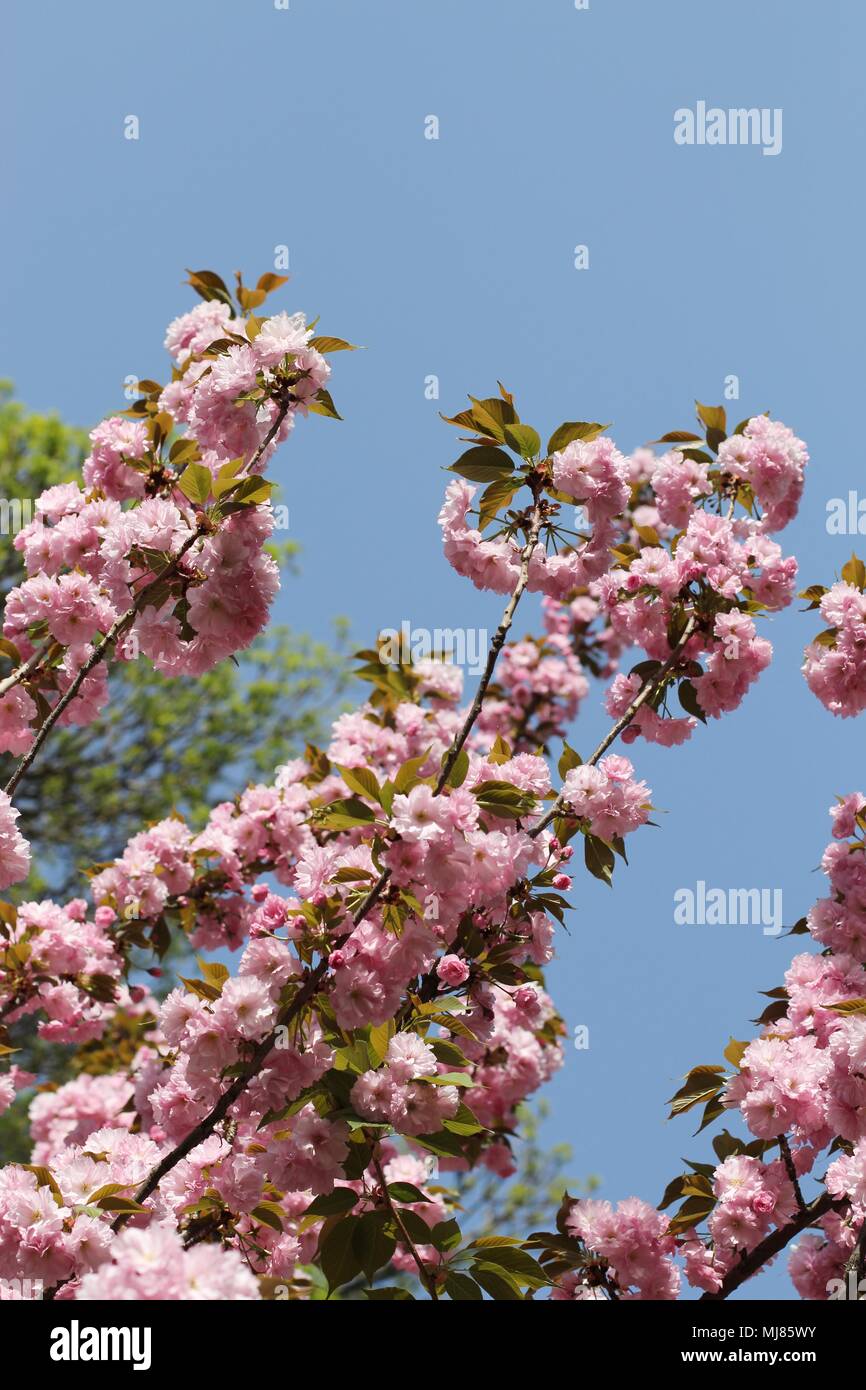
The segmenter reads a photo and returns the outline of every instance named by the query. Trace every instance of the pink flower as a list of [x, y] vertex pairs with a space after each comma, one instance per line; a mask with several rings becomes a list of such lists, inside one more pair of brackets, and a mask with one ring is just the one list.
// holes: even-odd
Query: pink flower
[[20, 813], [12, 804], [8, 795], [0, 790], [0, 891], [26, 878], [30, 868], [30, 846], [17, 829], [16, 822]]
[[469, 978], [469, 968], [466, 962], [457, 955], [450, 954], [441, 957], [437, 964], [436, 972], [443, 985], [455, 987], [464, 983]]
[[392, 824], [403, 839], [418, 843], [426, 843], [443, 837], [447, 816], [447, 800], [434, 796], [433, 789], [423, 783], [413, 788], [408, 795], [398, 795], [394, 797], [392, 812]]

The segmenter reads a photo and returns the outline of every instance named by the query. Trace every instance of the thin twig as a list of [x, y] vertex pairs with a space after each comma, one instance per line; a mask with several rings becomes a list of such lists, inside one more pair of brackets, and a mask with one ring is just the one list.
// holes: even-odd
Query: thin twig
[[[646, 681], [627, 709], [607, 733], [586, 763], [587, 766], [594, 766], [622, 732], [632, 721], [638, 711], [661, 686], [664, 680], [677, 662], [684, 648], [696, 629], [697, 619], [693, 613], [689, 618], [681, 635], [661, 669]], [[563, 809], [566, 800], [561, 793], [541, 820], [529, 833], [532, 838], [537, 837]]]
[[37, 648], [27, 660], [8, 676], [0, 681], [0, 696], [24, 681], [47, 654], [53, 644], [51, 639], [41, 648]]
[[779, 1146], [789, 1180], [793, 1188], [798, 1207], [801, 1212], [805, 1210], [806, 1204], [803, 1197], [796, 1171], [791, 1150], [786, 1135], [781, 1135], [779, 1139]]
[[383, 1200], [400, 1232], [402, 1240], [409, 1250], [416, 1265], [422, 1282], [433, 1300], [438, 1301], [438, 1293], [435, 1279], [423, 1261], [403, 1220], [402, 1215], [391, 1199], [379, 1156], [374, 1155], [371, 1164], [381, 1187]]

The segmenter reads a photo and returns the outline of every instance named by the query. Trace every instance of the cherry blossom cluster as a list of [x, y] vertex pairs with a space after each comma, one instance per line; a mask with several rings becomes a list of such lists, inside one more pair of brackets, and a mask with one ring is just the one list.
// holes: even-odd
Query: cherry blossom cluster
[[[725, 1076], [723, 1067], [696, 1067], [674, 1099], [674, 1114], [704, 1103], [705, 1123], [728, 1110], [737, 1110], [752, 1138], [747, 1143], [726, 1133], [716, 1142], [717, 1166], [694, 1164], [690, 1172], [671, 1184], [663, 1205], [685, 1196], [683, 1209], [671, 1220], [633, 1198], [618, 1205], [578, 1200], [565, 1211], [564, 1230], [576, 1241], [571, 1268], [560, 1280], [558, 1298], [612, 1297], [661, 1299], [678, 1297], [682, 1268], [688, 1283], [712, 1296], [762, 1269], [761, 1244], [774, 1230], [794, 1239], [806, 1226], [819, 1226], [821, 1234], [803, 1234], [792, 1248], [789, 1266], [795, 1288], [804, 1299], [827, 1299], [844, 1278], [866, 1224], [866, 847], [866, 797], [856, 792], [832, 807], [833, 839], [821, 859], [831, 892], [816, 903], [797, 930], [808, 930], [824, 951], [796, 955], [764, 1015], [762, 1035], [747, 1044], [732, 1043], [725, 1055], [736, 1067], [733, 1075]], [[810, 1178], [820, 1183], [819, 1196], [807, 1205], [801, 1183]], [[706, 1220], [706, 1237], [697, 1234], [697, 1218]]]
[[[285, 277], [264, 276], [254, 292], [239, 285], [237, 307], [219, 277], [202, 271], [189, 280], [206, 301], [170, 324], [165, 344], [173, 359], [171, 383], [140, 382], [140, 397], [124, 415], [114, 415], [94, 428], [81, 480], [50, 487], [35, 500], [35, 515], [13, 539], [25, 565], [26, 578], [8, 593], [3, 616], [3, 657], [13, 668], [0, 682], [0, 751], [27, 756], [53, 723], [89, 725], [108, 701], [108, 663], [146, 657], [165, 676], [198, 675], [247, 646], [263, 628], [279, 584], [278, 566], [265, 548], [275, 526], [268, 481], [260, 476], [300, 413], [337, 414], [324, 385], [331, 372], [324, 353], [350, 346], [339, 339], [317, 338], [301, 313], [261, 319], [243, 309], [260, 303]], [[26, 876], [26, 857], [9, 822], [9, 806], [0, 805], [0, 887]]]
[[[770, 536], [796, 515], [808, 456], [805, 447], [786, 426], [761, 415], [744, 422], [727, 438], [724, 410], [698, 406], [707, 439], [676, 430], [663, 439], [682, 443], [658, 457], [646, 446], [625, 457], [597, 425], [563, 425], [550, 440], [548, 457], [541, 457], [538, 434], [517, 422], [511, 397], [479, 402], [452, 422], [476, 429], [473, 445], [452, 467], [464, 477], [449, 484], [440, 518], [446, 557], [480, 588], [510, 592], [524, 568], [526, 587], [546, 595], [549, 641], [569, 635], [602, 613], [608, 628], [596, 641], [609, 660], [591, 668], [609, 671], [623, 648], [642, 647], [648, 659], [615, 678], [605, 699], [609, 714], [618, 719], [629, 708], [647, 677], [677, 655], [668, 681], [640, 709], [624, 735], [627, 742], [640, 738], [670, 746], [689, 738], [699, 720], [733, 711], [771, 659], [772, 646], [756, 629], [755, 617], [783, 609], [793, 597], [797, 565]], [[478, 527], [470, 527], [468, 517], [476, 492], [464, 479], [492, 480], [477, 504]], [[560, 513], [565, 501], [580, 509], [580, 529], [565, 528]], [[674, 717], [667, 706], [667, 689], [676, 685], [685, 716]], [[520, 512], [511, 505], [522, 487], [528, 487], [534, 504]], [[521, 456], [517, 472], [503, 444]]]
[[[51, 1245], [38, 1277], [72, 1282], [108, 1260], [106, 1244], [77, 1258], [77, 1243], [87, 1221], [107, 1227], [149, 1169], [203, 1119], [248, 1051], [277, 1027], [282, 1009], [313, 951], [325, 952], [329, 968], [326, 1014], [311, 1015], [287, 1046], [277, 1046], [232, 1110], [233, 1142], [215, 1135], [197, 1147], [161, 1186], [153, 1210], [188, 1226], [198, 1203], [216, 1202], [235, 1244], [263, 1275], [286, 1278], [315, 1248], [317, 1232], [297, 1230], [311, 1199], [342, 1182], [350, 1151], [348, 1125], [320, 1114], [312, 1102], [281, 1113], [331, 1078], [341, 1030], [393, 1029], [410, 985], [424, 992], [437, 1039], [428, 1044], [417, 1030], [397, 1030], [341, 1099], [362, 1120], [409, 1137], [436, 1134], [449, 1121], [474, 1141], [477, 1156], [503, 1174], [512, 1168], [508, 1144], [517, 1105], [561, 1064], [560, 1024], [535, 972], [550, 958], [554, 923], [535, 902], [570, 881], [553, 870], [571, 852], [556, 848], [551, 833], [529, 834], [550, 781], [545, 762], [534, 755], [469, 752], [462, 781], [436, 796], [430, 784], [461, 720], [452, 670], [442, 678], [426, 662], [417, 675], [429, 707], [401, 700], [384, 719], [372, 703], [337, 720], [329, 752], [282, 767], [273, 787], [257, 786], [217, 808], [199, 835], [173, 817], [134, 837], [122, 856], [90, 881], [96, 906], [89, 917], [84, 904], [24, 904], [7, 933], [12, 953], [23, 946], [21, 961], [0, 980], [8, 1022], [38, 1011], [43, 1036], [80, 1043], [103, 1034], [115, 1009], [148, 1011], [154, 1001], [137, 999], [119, 977], [130, 950], [150, 944], [160, 926], [186, 922], [195, 948], [243, 947], [236, 976], [216, 968], [194, 987], [175, 988], [158, 1009], [158, 1025], [119, 1076], [83, 1077], [32, 1102], [34, 1160], [49, 1169], [63, 1199], [62, 1216], [39, 1234]], [[351, 930], [350, 908], [375, 875], [372, 847], [391, 872], [390, 900]], [[16, 1249], [15, 1266], [22, 1278], [38, 1276], [26, 1242]], [[88, 1193], [69, 1185], [69, 1163], [87, 1167]], [[379, 792], [392, 779], [387, 833]], [[121, 1288], [125, 1276], [109, 1266], [102, 1276]], [[268, 874], [290, 891], [282, 896], [261, 880]], [[105, 1208], [86, 1198], [107, 1185]], [[434, 1203], [419, 1202], [421, 1213], [442, 1219]], [[460, 1067], [459, 1085], [439, 1081]], [[252, 1214], [264, 1202], [272, 1224]], [[107, 1146], [105, 1125], [119, 1132]]]
[[89, 904], [78, 898], [61, 907], [49, 901], [22, 903], [17, 910], [10, 908], [0, 926], [0, 997], [4, 1019], [15, 1019], [39, 1012], [39, 1034], [49, 1042], [83, 1043], [100, 1036], [120, 990], [130, 993], [122, 978], [126, 960], [107, 930], [115, 914], [99, 908], [89, 914]]
[[813, 639], [805, 651], [803, 671], [810, 690], [833, 715], [850, 718], [866, 709], [866, 600], [863, 590], [866, 585], [866, 566], [855, 556], [842, 568], [842, 578], [828, 589], [818, 585], [809, 587], [800, 596], [810, 600], [810, 608], [818, 608], [827, 627]]
[[[754, 618], [789, 601], [796, 568], [767, 533], [787, 519], [802, 483], [805, 449], [784, 426], [748, 421], [729, 441], [722, 414], [702, 407], [707, 449], [696, 435], [658, 459], [648, 448], [627, 459], [596, 424], [564, 424], [543, 450], [509, 396], [473, 402], [453, 423], [472, 431], [440, 516], [446, 554], [479, 587], [509, 595], [480, 690], [466, 703], [457, 667], [430, 658], [397, 666], [377, 648], [360, 654], [368, 698], [335, 720], [327, 748], [310, 747], [273, 776], [214, 807], [201, 828], [172, 815], [139, 833], [90, 879], [90, 903], [25, 903], [0, 915], [0, 1022], [14, 1026], [31, 1015], [44, 1039], [75, 1044], [81, 1074], [30, 1103], [33, 1163], [0, 1171], [0, 1277], [38, 1278], [64, 1298], [256, 1298], [277, 1282], [294, 1298], [310, 1296], [311, 1266], [332, 1289], [385, 1268], [415, 1276], [431, 1297], [521, 1296], [544, 1288], [556, 1298], [677, 1296], [679, 1254], [703, 1288], [720, 1282], [739, 1257], [745, 1169], [756, 1241], [797, 1200], [785, 1156], [718, 1168], [711, 1220], [727, 1202], [711, 1246], [635, 1199], [619, 1204], [568, 1204], [549, 1269], [544, 1242], [463, 1245], [447, 1173], [482, 1165], [505, 1178], [512, 1170], [518, 1108], [561, 1064], [564, 1026], [544, 986], [556, 925], [564, 920], [574, 843], [583, 841], [586, 869], [608, 883], [626, 838], [645, 825], [652, 809], [648, 787], [628, 759], [610, 749], [615, 737], [681, 742], [697, 719], [733, 709], [771, 655]], [[249, 640], [266, 616], [269, 520], [260, 474], [296, 414], [332, 413], [323, 353], [348, 345], [313, 337], [301, 315], [261, 320], [250, 312], [269, 286], [236, 292], [240, 316], [209, 273], [192, 276], [206, 302], [170, 326], [167, 345], [174, 361], [172, 382], [143, 383], [140, 409], [100, 427], [84, 474], [87, 489], [55, 490], [40, 502], [42, 526], [21, 540], [30, 576], [9, 601], [22, 675], [2, 698], [102, 698], [61, 668], [70, 650], [81, 673], [96, 645], [129, 614], [125, 636], [166, 674], [203, 670]], [[630, 676], [616, 676], [607, 699], [616, 724], [586, 762], [565, 743], [555, 789], [546, 755], [588, 693], [587, 673], [611, 677], [626, 646], [648, 655]], [[237, 952], [237, 968], [201, 957], [159, 1001], [138, 981], [174, 940], [196, 952]], [[525, 591], [543, 595], [545, 635], [505, 641]], [[0, 863], [27, 855], [16, 840], [14, 807], [0, 804]], [[672, 719], [663, 702], [676, 682], [689, 719]], [[813, 1151], [790, 1118], [794, 1164]], [[7, 1073], [0, 1099], [30, 1083], [16, 1068]], [[574, 531], [563, 526], [563, 508], [580, 509]], [[474, 481], [486, 484], [471, 528]], [[846, 1168], [833, 1179], [840, 1188], [853, 1180]]]

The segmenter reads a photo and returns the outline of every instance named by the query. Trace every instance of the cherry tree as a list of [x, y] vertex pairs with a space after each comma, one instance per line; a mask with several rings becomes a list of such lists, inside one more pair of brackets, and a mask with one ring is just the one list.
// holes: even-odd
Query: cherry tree
[[[505, 601], [473, 696], [445, 652], [410, 661], [380, 640], [358, 655], [366, 699], [334, 722], [330, 740], [213, 808], [203, 827], [171, 815], [137, 833], [114, 863], [94, 866], [86, 898], [0, 907], [0, 1008], [7, 1068], [0, 1076], [0, 1106], [34, 1081], [14, 1064], [16, 1022], [33, 1017], [44, 1040], [77, 1050], [78, 1077], [30, 1104], [32, 1163], [0, 1169], [0, 1281], [39, 1279], [52, 1299], [323, 1297], [360, 1284], [371, 1299], [674, 1299], [684, 1280], [721, 1299], [813, 1224], [792, 1257], [793, 1284], [804, 1297], [827, 1297], [833, 1281], [862, 1266], [864, 1019], [866, 798], [840, 802], [824, 864], [833, 891], [803, 922], [825, 951], [797, 956], [752, 1042], [730, 1044], [724, 1065], [696, 1066], [673, 1101], [675, 1114], [702, 1103], [706, 1125], [737, 1109], [754, 1138], [716, 1137], [715, 1159], [673, 1179], [659, 1210], [634, 1197], [612, 1204], [566, 1197], [552, 1231], [464, 1239], [453, 1175], [475, 1168], [510, 1175], [520, 1106], [561, 1066], [564, 1027], [543, 979], [568, 903], [578, 845], [587, 871], [607, 884], [652, 812], [651, 791], [621, 747], [676, 746], [738, 706], [773, 656], [763, 621], [793, 601], [798, 567], [774, 538], [796, 514], [809, 456], [790, 428], [761, 414], [729, 428], [722, 408], [698, 405], [697, 424], [624, 455], [600, 422], [564, 422], [543, 442], [503, 386], [448, 420], [464, 438], [439, 515], [445, 558], [461, 576]], [[317, 333], [301, 314], [257, 314], [282, 278], [263, 275], [254, 290], [202, 270], [189, 277], [202, 302], [169, 325], [170, 382], [143, 381], [134, 406], [96, 427], [81, 481], [47, 489], [17, 540], [28, 578], [9, 594], [3, 619], [0, 746], [20, 759], [0, 798], [0, 886], [24, 882], [31, 856], [16, 824], [15, 794], [58, 723], [88, 724], [107, 698], [111, 663], [146, 660], [166, 678], [202, 673], [246, 647], [266, 623], [279, 578], [265, 546], [273, 526], [268, 472], [299, 415], [339, 417], [328, 389], [332, 355], [352, 345]], [[863, 566], [826, 594], [806, 591], [833, 626], [807, 653], [806, 678], [831, 708], [856, 712]], [[592, 677], [605, 679], [610, 731], [583, 759], [567, 739]], [[150, 984], [177, 939], [198, 953], [198, 972], [158, 999]], [[541, 631], [516, 641], [511, 634], [519, 604], [540, 595]], [[820, 1193], [806, 1201], [801, 1182], [820, 1173]]]

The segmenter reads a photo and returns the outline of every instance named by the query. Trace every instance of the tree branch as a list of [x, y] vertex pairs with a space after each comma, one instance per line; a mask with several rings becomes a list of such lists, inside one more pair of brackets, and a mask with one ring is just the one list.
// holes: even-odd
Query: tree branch
[[866, 1219], [861, 1226], [858, 1238], [845, 1267], [845, 1277], [847, 1281], [853, 1273], [858, 1285], [866, 1273]]
[[383, 1199], [400, 1233], [402, 1240], [409, 1250], [416, 1265], [422, 1282], [433, 1300], [438, 1302], [438, 1293], [435, 1279], [424, 1263], [406, 1227], [401, 1214], [391, 1199], [379, 1156], [377, 1154], [372, 1160], [372, 1166], [380, 1185]]
[[29, 750], [24, 754], [4, 789], [5, 793], [11, 797], [45, 742], [51, 730], [77, 695], [85, 679], [105, 657], [109, 649], [132, 623], [144, 605], [148, 594], [153, 588], [175, 571], [181, 559], [203, 532], [197, 527], [190, 534], [174, 557], [139, 593], [130, 608], [116, 620], [109, 630], [95, 646], [66, 691], [52, 708], [40, 727]]
[[721, 1301], [725, 1299], [748, 1279], [760, 1271], [765, 1264], [783, 1250], [792, 1238], [833, 1210], [842, 1210], [846, 1204], [825, 1191], [804, 1208], [789, 1224], [774, 1231], [749, 1253], [744, 1255], [736, 1266], [730, 1270], [717, 1291], [708, 1291], [702, 1294], [701, 1301]]
[[486, 665], [467, 718], [444, 758], [440, 774], [433, 793], [438, 796], [443, 791], [456, 761], [481, 710], [483, 701], [492, 678], [498, 657], [511, 626], [516, 609], [528, 582], [530, 561], [538, 543], [543, 517], [543, 505], [540, 498], [536, 498], [532, 509], [526, 543], [522, 552], [518, 581], [504, 612], [489, 649]]
[[780, 1135], [779, 1146], [789, 1180], [793, 1188], [798, 1207], [802, 1212], [805, 1208], [805, 1203], [797, 1176], [792, 1153], [786, 1135]]

